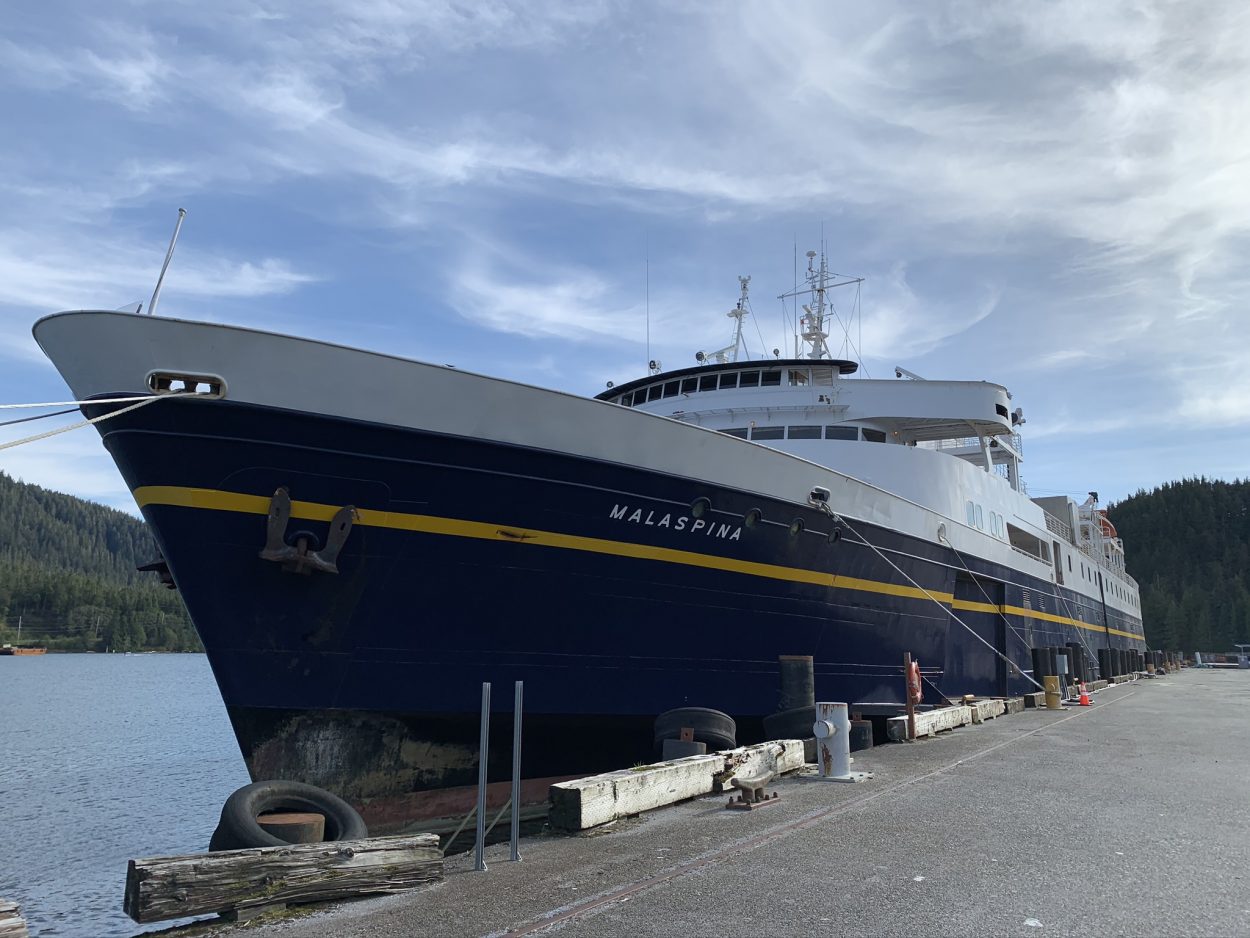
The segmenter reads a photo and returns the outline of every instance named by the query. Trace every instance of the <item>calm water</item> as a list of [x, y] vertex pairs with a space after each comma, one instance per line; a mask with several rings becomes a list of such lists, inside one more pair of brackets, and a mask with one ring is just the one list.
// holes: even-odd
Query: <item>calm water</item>
[[205, 656], [148, 654], [143, 655], [47, 655], [39, 657], [0, 657], [0, 895], [19, 902], [33, 936], [129, 936], [141, 931], [121, 910], [128, 859], [204, 851], [228, 793], [249, 780]]

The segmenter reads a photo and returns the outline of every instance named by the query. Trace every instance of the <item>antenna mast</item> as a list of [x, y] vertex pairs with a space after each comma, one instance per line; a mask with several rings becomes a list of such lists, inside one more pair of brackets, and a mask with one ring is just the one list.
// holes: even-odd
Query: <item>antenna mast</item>
[[158, 300], [164, 277], [173, 255], [177, 238], [183, 221], [187, 213], [185, 209], [178, 208], [178, 219], [169, 246], [167, 253], [148, 307], [148, 315], [154, 315], [156, 311]]
[[[781, 296], [781, 299], [803, 295], [810, 296], [810, 300], [802, 305], [803, 314], [799, 320], [799, 333], [796, 337], [796, 357], [806, 357], [813, 360], [833, 358], [826, 342], [829, 334], [826, 327], [827, 315], [837, 315], [827, 297], [828, 290], [854, 283], [861, 284], [864, 278], [852, 278], [838, 279], [838, 275], [829, 273], [825, 254], [821, 251], [819, 267], [814, 264], [818, 252], [809, 250], [806, 254], [808, 264], [805, 275], [806, 287]], [[800, 340], [809, 344], [804, 356], [799, 355], [798, 344]]]

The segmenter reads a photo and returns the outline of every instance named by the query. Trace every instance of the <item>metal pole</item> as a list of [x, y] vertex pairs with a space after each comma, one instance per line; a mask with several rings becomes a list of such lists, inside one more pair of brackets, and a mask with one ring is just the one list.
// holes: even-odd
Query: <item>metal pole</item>
[[510, 856], [511, 861], [520, 861], [519, 846], [521, 762], [523, 693], [523, 681], [515, 681], [512, 769]]
[[904, 683], [904, 696], [906, 703], [906, 713], [908, 720], [908, 737], [909, 741], [916, 739], [915, 710], [908, 684], [912, 661], [910, 652], [904, 652], [904, 665], [903, 669]]
[[483, 681], [482, 691], [479, 755], [479, 768], [475, 854], [474, 871], [486, 871], [487, 867], [484, 861], [486, 791], [489, 748], [489, 724], [491, 684]]
[[159, 295], [165, 274], [173, 255], [177, 238], [183, 221], [187, 213], [185, 209], [178, 208], [178, 218], [165, 259], [149, 304], [148, 315], [154, 315], [156, 311]]

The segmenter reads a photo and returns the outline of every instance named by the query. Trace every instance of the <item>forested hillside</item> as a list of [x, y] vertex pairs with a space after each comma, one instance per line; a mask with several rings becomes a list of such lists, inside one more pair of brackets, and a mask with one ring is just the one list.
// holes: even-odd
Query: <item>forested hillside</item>
[[0, 472], [0, 642], [16, 642], [20, 617], [22, 643], [46, 644], [52, 650], [199, 650], [200, 646], [179, 595], [162, 587], [155, 574], [137, 572], [135, 566], [157, 558], [157, 550], [144, 524], [123, 512], [17, 481]]
[[1108, 508], [1108, 514], [1124, 541], [1128, 568], [1140, 585], [1147, 640], [1153, 648], [1226, 652], [1236, 643], [1250, 643], [1250, 481], [1223, 482], [1199, 478], [1166, 484], [1150, 492], [1140, 492]]

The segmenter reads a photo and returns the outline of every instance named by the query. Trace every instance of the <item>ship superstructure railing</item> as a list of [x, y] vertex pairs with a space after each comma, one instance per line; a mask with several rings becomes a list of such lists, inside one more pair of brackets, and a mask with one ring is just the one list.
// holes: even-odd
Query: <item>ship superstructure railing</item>
[[1052, 533], [1060, 536], [1069, 543], [1074, 543], [1074, 540], [1071, 526], [1047, 512], [1043, 512], [1047, 529]]

